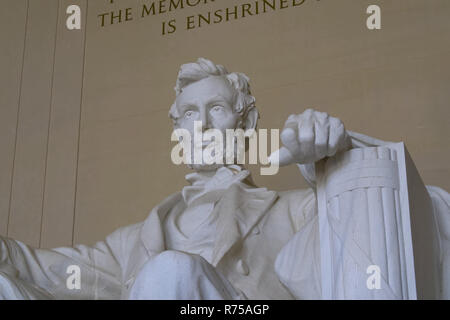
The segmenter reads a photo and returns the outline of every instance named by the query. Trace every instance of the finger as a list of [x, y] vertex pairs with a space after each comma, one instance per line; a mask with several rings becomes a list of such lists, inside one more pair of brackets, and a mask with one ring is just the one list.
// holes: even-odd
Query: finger
[[322, 125], [324, 125], [326, 124], [329, 117], [329, 115], [325, 112], [316, 111], [315, 113], [315, 117], [318, 122]]
[[289, 125], [282, 130], [280, 137], [282, 142], [285, 147], [290, 150], [293, 155], [297, 154], [300, 150], [300, 146], [297, 139], [298, 134], [297, 131], [297, 123], [295, 123], [295, 127], [293, 123], [291, 124], [287, 124]]
[[345, 126], [344, 128], [344, 136], [343, 143], [341, 145], [340, 150], [342, 150], [346, 151], [352, 148], [352, 141], [350, 136], [345, 129]]
[[300, 146], [300, 155], [305, 162], [309, 162], [314, 161], [314, 155], [315, 151], [314, 142], [315, 139], [314, 124], [312, 121], [303, 121], [299, 125], [298, 132], [299, 130], [298, 139]]
[[344, 137], [345, 130], [343, 125], [341, 121], [336, 118], [330, 118], [330, 124], [329, 139], [327, 156], [331, 156], [335, 155], [338, 150], [339, 147], [341, 142]]
[[316, 160], [323, 159], [326, 155], [327, 157], [328, 146], [329, 130], [329, 126], [327, 125], [320, 125], [320, 124], [316, 122], [315, 125], [315, 143], [314, 141], [315, 149], [315, 156]]
[[285, 122], [285, 126], [287, 126], [292, 123], [296, 123], [298, 122], [298, 118], [299, 116], [295, 114], [291, 114]]
[[304, 111], [301, 115], [301, 117], [306, 118], [304, 119], [312, 118], [315, 112], [316, 111], [311, 108], [309, 108], [305, 110]]
[[285, 147], [281, 147], [280, 149], [272, 153], [271, 154], [268, 159], [271, 165], [275, 165], [284, 166], [295, 162], [295, 160], [291, 152]]

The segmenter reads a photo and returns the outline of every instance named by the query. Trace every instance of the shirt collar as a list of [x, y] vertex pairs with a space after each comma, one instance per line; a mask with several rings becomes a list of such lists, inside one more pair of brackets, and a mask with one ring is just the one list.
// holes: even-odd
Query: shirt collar
[[186, 179], [191, 185], [183, 188], [181, 193], [186, 204], [189, 205], [195, 200], [208, 193], [219, 194], [221, 190], [227, 190], [233, 183], [238, 183], [246, 179], [251, 184], [250, 172], [242, 167], [237, 165], [231, 165], [218, 168], [216, 171], [202, 172], [196, 172], [186, 175]]

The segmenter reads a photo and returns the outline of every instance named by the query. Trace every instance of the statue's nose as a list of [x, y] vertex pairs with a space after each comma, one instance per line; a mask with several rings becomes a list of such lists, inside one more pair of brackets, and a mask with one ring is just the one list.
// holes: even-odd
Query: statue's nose
[[205, 109], [203, 109], [200, 113], [200, 118], [199, 120], [201, 121], [202, 131], [209, 129], [209, 123], [207, 113]]

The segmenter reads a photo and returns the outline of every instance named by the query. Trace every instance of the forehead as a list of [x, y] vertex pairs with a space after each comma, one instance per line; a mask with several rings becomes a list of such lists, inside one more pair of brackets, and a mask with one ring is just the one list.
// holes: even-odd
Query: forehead
[[211, 76], [186, 86], [178, 96], [176, 100], [176, 104], [179, 105], [189, 103], [197, 103], [201, 104], [206, 102], [211, 99], [218, 97], [220, 97], [229, 101], [234, 98], [234, 88], [230, 84], [227, 79], [221, 76]]

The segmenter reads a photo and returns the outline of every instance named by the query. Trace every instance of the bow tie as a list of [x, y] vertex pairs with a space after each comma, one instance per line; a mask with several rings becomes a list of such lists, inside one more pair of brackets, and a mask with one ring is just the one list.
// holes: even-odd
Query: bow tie
[[232, 165], [227, 167], [221, 167], [214, 173], [206, 173], [196, 172], [186, 175], [186, 180], [190, 182], [191, 186], [184, 187], [182, 191], [182, 195], [185, 202], [188, 206], [192, 205], [200, 200], [201, 197], [201, 203], [214, 202], [219, 200], [224, 190], [228, 189], [232, 184], [240, 182], [250, 175], [249, 171], [242, 168], [236, 165]]

